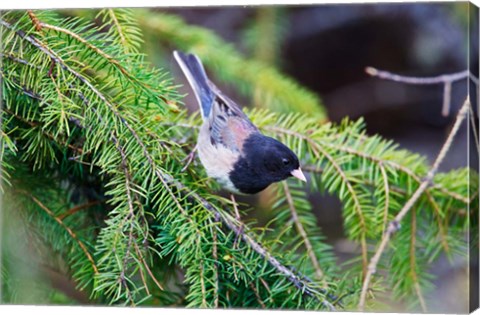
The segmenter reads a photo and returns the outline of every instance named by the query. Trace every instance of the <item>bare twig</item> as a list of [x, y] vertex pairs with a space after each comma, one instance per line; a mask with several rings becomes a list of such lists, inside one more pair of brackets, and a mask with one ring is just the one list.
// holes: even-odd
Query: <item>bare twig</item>
[[445, 157], [452, 144], [454, 137], [457, 133], [469, 109], [469, 99], [467, 98], [458, 113], [454, 124], [434, 163], [427, 175], [422, 181], [420, 185], [411, 197], [393, 220], [389, 224], [387, 230], [382, 239], [375, 254], [371, 259], [368, 268], [367, 274], [364, 280], [358, 307], [360, 311], [364, 310], [367, 292], [372, 276], [376, 271], [377, 265], [388, 243], [393, 235], [398, 229], [400, 227], [400, 223], [403, 218], [410, 210], [431, 183], [435, 174], [437, 171], [440, 164]]
[[366, 73], [372, 76], [387, 80], [403, 83], [415, 85], [427, 85], [442, 84], [444, 85], [442, 113], [443, 116], [448, 116], [450, 110], [451, 98], [451, 93], [452, 83], [458, 81], [467, 79], [471, 79], [478, 86], [478, 80], [470, 71], [466, 70], [460, 72], [449, 74], [445, 74], [437, 76], [431, 77], [417, 77], [405, 76], [399, 75], [391, 72], [380, 70], [372, 67], [368, 67], [364, 69]]
[[448, 116], [448, 115], [450, 111], [451, 98], [452, 82], [448, 81], [445, 81], [444, 85], [443, 98], [442, 112], [441, 112], [444, 117]]
[[453, 82], [463, 80], [469, 78], [471, 75], [469, 71], [465, 70], [460, 72], [449, 74], [445, 74], [437, 76], [431, 77], [420, 77], [404, 76], [400, 75], [390, 72], [377, 69], [373, 67], [366, 67], [365, 72], [370, 75], [376, 77], [387, 80], [409, 84], [416, 85], [426, 85], [439, 84], [447, 82]]
[[477, 149], [477, 153], [480, 154], [480, 145], [478, 135], [478, 131], [476, 127], [475, 114], [473, 108], [473, 106], [470, 102], [469, 111], [470, 125], [471, 125], [473, 136], [474, 134], [474, 141]]

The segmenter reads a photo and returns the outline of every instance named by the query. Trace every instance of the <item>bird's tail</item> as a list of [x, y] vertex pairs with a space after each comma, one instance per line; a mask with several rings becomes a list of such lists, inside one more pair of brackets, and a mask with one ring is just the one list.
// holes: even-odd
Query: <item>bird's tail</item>
[[203, 119], [209, 116], [214, 98], [214, 94], [210, 87], [208, 83], [208, 79], [205, 72], [204, 68], [200, 60], [196, 55], [192, 54], [186, 54], [182, 52], [178, 51], [173, 52], [175, 58], [180, 66], [193, 90], [200, 107]]

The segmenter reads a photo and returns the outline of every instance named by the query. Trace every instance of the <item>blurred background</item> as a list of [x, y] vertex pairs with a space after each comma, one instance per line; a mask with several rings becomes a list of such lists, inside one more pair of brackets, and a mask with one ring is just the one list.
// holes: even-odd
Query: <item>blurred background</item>
[[[401, 147], [423, 155], [432, 163], [443, 143], [454, 119], [467, 94], [468, 82], [464, 80], [453, 84], [450, 113], [445, 118], [442, 114], [443, 85], [410, 85], [373, 78], [365, 74], [365, 67], [370, 66], [404, 75], [423, 77], [459, 72], [468, 68], [478, 77], [478, 10], [467, 2], [449, 3], [362, 4], [295, 6], [175, 8], [155, 10], [179, 15], [189, 24], [201, 26], [212, 30], [246, 56], [251, 56], [273, 65], [321, 97], [330, 121], [338, 122], [347, 116], [354, 120], [361, 117], [365, 120], [368, 134], [379, 134], [398, 143]], [[451, 263], [443, 258], [430, 268], [436, 276], [436, 289], [427, 296], [427, 300], [436, 301], [429, 312], [467, 312], [469, 300], [468, 262], [462, 259]], [[319, 225], [339, 256], [346, 260], [354, 256], [359, 248], [344, 238], [340, 204], [336, 197], [312, 193], [311, 198]], [[185, 85], [180, 90], [188, 95], [184, 102], [193, 111], [197, 110], [197, 104], [183, 76], [172, 58], [168, 58], [169, 48], [153, 42], [149, 55], [155, 64], [172, 69], [176, 82]], [[468, 125], [464, 124], [440, 170], [445, 171], [469, 165], [467, 145], [473, 145], [472, 137], [467, 136]], [[246, 203], [256, 205], [248, 215], [262, 223], [262, 217], [268, 217], [268, 190], [257, 197], [240, 199]], [[222, 85], [212, 72], [213, 80], [243, 106], [250, 106], [254, 101], [237, 94], [233, 85]], [[477, 101], [475, 85], [471, 84], [471, 98], [475, 105]], [[472, 154], [471, 166], [478, 170], [478, 159]], [[402, 310], [402, 305], [394, 305], [389, 301], [389, 308]], [[478, 283], [478, 275], [470, 280]]]

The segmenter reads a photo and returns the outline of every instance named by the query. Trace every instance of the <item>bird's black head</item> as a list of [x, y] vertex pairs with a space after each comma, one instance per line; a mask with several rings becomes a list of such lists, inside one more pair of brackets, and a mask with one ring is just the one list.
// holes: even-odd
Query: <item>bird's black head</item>
[[247, 193], [256, 193], [264, 189], [273, 182], [281, 181], [293, 176], [305, 181], [305, 178], [301, 172], [298, 158], [293, 151], [279, 141], [261, 134], [255, 133], [245, 140], [242, 150], [242, 156], [234, 166], [233, 170], [230, 174], [230, 178], [235, 186], [242, 192]]

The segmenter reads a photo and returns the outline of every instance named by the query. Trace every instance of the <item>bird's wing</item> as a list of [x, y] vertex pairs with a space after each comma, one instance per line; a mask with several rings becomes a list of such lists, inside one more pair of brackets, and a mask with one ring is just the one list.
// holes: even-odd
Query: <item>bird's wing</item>
[[210, 140], [213, 145], [222, 145], [233, 151], [239, 152], [241, 149], [245, 140], [253, 133], [259, 132], [258, 130], [238, 106], [230, 99], [221, 92], [213, 83], [209, 82], [210, 85], [215, 95], [209, 118], [210, 130]]

